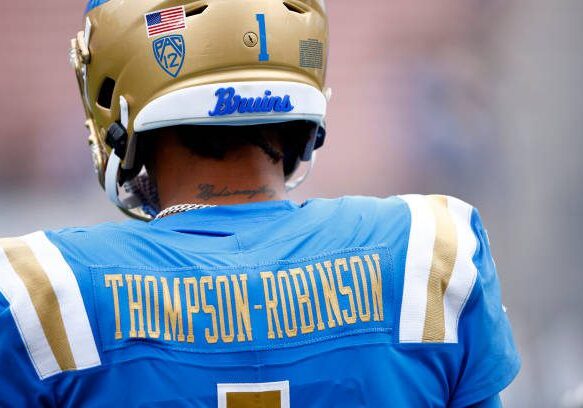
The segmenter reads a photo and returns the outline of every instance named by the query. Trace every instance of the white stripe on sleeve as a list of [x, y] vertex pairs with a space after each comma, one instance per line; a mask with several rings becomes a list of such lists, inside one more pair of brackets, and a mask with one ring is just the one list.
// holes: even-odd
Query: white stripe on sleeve
[[405, 271], [403, 294], [400, 319], [399, 336], [399, 341], [404, 343], [411, 342], [422, 342], [425, 322], [427, 303], [427, 293], [428, 283], [432, 262], [436, 230], [436, 220], [428, 201], [423, 195], [408, 195], [399, 197], [409, 205], [411, 216], [411, 224]]
[[21, 238], [30, 248], [47, 275], [52, 285], [58, 300], [63, 321], [77, 370], [79, 370], [97, 366], [101, 364], [95, 341], [83, 300], [75, 275], [59, 250], [46, 236], [42, 231]]
[[458, 343], [458, 324], [461, 313], [474, 286], [477, 276], [477, 270], [473, 262], [473, 257], [475, 253], [477, 245], [477, 241], [471, 226], [471, 220], [473, 207], [466, 203], [456, 198], [448, 197], [448, 208], [456, 227], [458, 239], [458, 247], [457, 256], [452, 275], [444, 299], [445, 337], [445, 343]]
[[60, 368], [44, 333], [44, 331], [34, 306], [27, 289], [21, 279], [15, 271], [1, 246], [0, 247], [0, 291], [10, 304], [10, 310], [33, 365], [38, 375], [42, 379], [61, 372]]

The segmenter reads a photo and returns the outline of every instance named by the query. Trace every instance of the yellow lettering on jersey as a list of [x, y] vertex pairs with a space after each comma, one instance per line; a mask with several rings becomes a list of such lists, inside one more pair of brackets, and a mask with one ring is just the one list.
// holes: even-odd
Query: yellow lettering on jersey
[[379, 254], [372, 254], [372, 261], [368, 254], [364, 257], [368, 267], [371, 284], [371, 288], [373, 301], [373, 315], [374, 321], [384, 321], [383, 293], [382, 290], [382, 273], [380, 263], [380, 258]]
[[278, 271], [277, 276], [281, 302], [280, 302], [283, 313], [284, 327], [287, 337], [295, 337], [298, 333], [296, 317], [295, 306], [289, 278], [287, 271]]
[[[125, 275], [127, 286], [128, 302], [130, 321], [130, 327], [129, 338], [145, 338], [146, 336], [144, 324], [143, 311], [142, 290], [141, 286], [142, 280], [142, 275], [133, 275], [127, 274]], [[136, 333], [136, 322], [135, 315], [138, 315], [139, 329]], [[136, 283], [136, 296], [134, 297], [133, 283], [134, 279]]]
[[161, 281], [163, 290], [164, 306], [164, 325], [165, 323], [164, 339], [168, 341], [171, 340], [180, 342], [184, 342], [185, 338], [183, 325], [182, 306], [180, 294], [180, 278], [173, 278], [173, 295], [171, 295], [168, 283], [166, 278], [162, 276]]
[[[114, 340], [122, 340], [124, 335], [134, 338], [162, 339], [166, 341], [195, 343], [202, 340], [209, 344], [226, 344], [250, 342], [254, 340], [253, 318], [266, 318], [260, 327], [265, 327], [266, 333], [254, 334], [260, 341], [298, 338], [304, 335], [319, 335], [325, 330], [343, 326], [384, 321], [383, 288], [380, 253], [369, 253], [328, 259], [277, 271], [265, 271], [254, 277], [259, 290], [263, 285], [264, 299], [254, 299], [255, 292], [250, 293], [248, 273], [221, 274], [213, 273], [207, 276], [185, 276], [174, 273], [166, 275], [105, 274], [105, 286], [111, 290], [115, 323]], [[120, 316], [129, 310], [129, 319], [125, 316]]]
[[316, 285], [316, 282], [314, 274], [314, 265], [307, 265], [306, 268], [310, 279], [310, 283], [312, 288], [312, 294], [313, 292], [315, 306], [317, 322], [317, 327], [319, 331], [325, 330], [325, 325], [322, 318], [318, 288]]
[[[146, 307], [146, 322], [148, 337], [151, 338], [158, 339], [161, 333], [160, 328], [160, 313], [159, 311], [160, 307], [159, 302], [158, 283], [156, 277], [148, 275], [144, 279], [144, 287]], [[153, 297], [153, 314], [152, 311], [152, 295]]]
[[271, 272], [261, 272], [260, 276], [262, 278], [264, 289], [265, 305], [266, 309], [268, 326], [268, 339], [275, 339], [274, 324], [279, 339], [283, 338], [283, 333], [280, 324], [278, 314], [278, 302], [274, 274]]
[[[317, 269], [318, 269], [323, 290], [328, 320], [328, 327], [333, 329], [337, 324], [342, 327], [343, 322], [338, 300], [336, 290], [335, 281], [333, 276], [332, 265], [331, 261], [325, 261], [324, 265], [326, 272], [320, 263], [315, 264]], [[334, 319], [335, 316], [336, 322]]]
[[202, 307], [203, 312], [210, 315], [211, 319], [212, 331], [208, 328], [205, 329], [205, 338], [208, 344], [214, 344], [218, 342], [218, 332], [216, 310], [214, 306], [207, 304], [206, 293], [205, 287], [208, 287], [208, 290], [213, 290], [213, 280], [211, 276], [204, 276], [200, 278], [201, 301]]
[[122, 339], [123, 337], [121, 330], [121, 323], [120, 312], [119, 297], [118, 288], [123, 286], [123, 278], [121, 274], [105, 275], [105, 286], [108, 288], [112, 288], [113, 303], [114, 307], [115, 321], [115, 339], [118, 340]]
[[[364, 267], [362, 260], [359, 256], [354, 256], [350, 258], [350, 265], [355, 291], [356, 301], [360, 320], [364, 322], [369, 322], [371, 317], [368, 290], [368, 285]], [[362, 284], [362, 297], [361, 294], [361, 290], [359, 282], [359, 277], [357, 273], [358, 268]], [[363, 296], [364, 298], [364, 305], [363, 302]]]
[[[221, 275], [216, 278], [217, 296], [221, 338], [224, 343], [229, 343], [233, 342], [235, 335], [231, 295], [228, 279], [226, 275]], [[227, 314], [225, 319], [225, 309]]]
[[[235, 303], [235, 307], [237, 319], [237, 325], [238, 331], [237, 338], [238, 342], [251, 341], [253, 340], [252, 329], [249, 305], [247, 284], [248, 278], [248, 274], [242, 274], [238, 275], [231, 275], [231, 280], [233, 284]], [[242, 331], [244, 327], [245, 332]], [[240, 279], [241, 285], [239, 282]]]
[[[294, 268], [289, 270], [294, 282], [295, 292], [299, 307], [299, 311], [301, 326], [301, 333], [304, 334], [312, 333], [315, 329], [312, 307], [307, 280], [305, 276], [303, 268]], [[307, 318], [305, 317], [307, 312]]]
[[193, 277], [189, 278], [184, 278], [183, 283], [185, 288], [186, 302], [187, 324], [188, 333], [187, 336], [187, 342], [192, 343], [196, 342], [195, 341], [193, 319], [193, 314], [196, 314], [200, 312], [198, 283], [196, 278]]
[[348, 266], [346, 258], [335, 259], [335, 265], [336, 275], [338, 283], [339, 292], [343, 295], [348, 297], [350, 310], [350, 315], [347, 310], [343, 310], [344, 319], [348, 324], [352, 324], [356, 323], [356, 313], [353, 293], [352, 289], [348, 286], [344, 285], [342, 273], [348, 271]]

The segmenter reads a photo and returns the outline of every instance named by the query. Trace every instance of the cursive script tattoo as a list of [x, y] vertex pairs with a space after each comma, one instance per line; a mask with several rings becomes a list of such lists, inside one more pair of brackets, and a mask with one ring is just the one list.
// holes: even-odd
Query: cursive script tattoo
[[262, 195], [272, 198], [276, 195], [276, 191], [266, 185], [254, 189], [238, 190], [232, 190], [227, 187], [223, 187], [222, 189], [218, 189], [214, 184], [201, 184], [198, 186], [199, 192], [195, 198], [205, 201], [215, 198], [238, 196], [244, 197], [250, 200], [257, 196]]

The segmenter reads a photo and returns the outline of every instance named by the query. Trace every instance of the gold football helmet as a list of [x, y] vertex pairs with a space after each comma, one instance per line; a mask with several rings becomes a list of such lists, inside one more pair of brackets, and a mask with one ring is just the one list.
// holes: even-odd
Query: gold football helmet
[[[76, 72], [84, 106], [91, 150], [99, 181], [113, 202], [128, 215], [149, 220], [159, 209], [147, 175], [136, 156], [137, 140], [141, 132], [176, 125], [216, 125], [241, 126], [302, 120], [313, 124], [312, 136], [300, 161], [312, 161], [313, 151], [323, 145], [327, 102], [330, 92], [324, 88], [328, 46], [328, 32], [325, 0], [91, 0], [87, 6], [84, 29], [71, 42], [71, 60]], [[290, 189], [299, 183], [288, 180]]]

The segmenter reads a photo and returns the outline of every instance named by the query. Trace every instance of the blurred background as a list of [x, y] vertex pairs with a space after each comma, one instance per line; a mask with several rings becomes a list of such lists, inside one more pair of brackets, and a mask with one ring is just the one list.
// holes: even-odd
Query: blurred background
[[[488, 228], [503, 287], [503, 293], [523, 360], [523, 372], [503, 396], [507, 407], [583, 407], [583, 275], [578, 260], [583, 248], [583, 159], [583, 51], [583, 0], [516, 0], [366, 1], [328, 0], [332, 43], [328, 81], [335, 93], [330, 107], [328, 145], [322, 150], [313, 176], [293, 197], [299, 201], [311, 196], [328, 197], [349, 194], [443, 193], [457, 196], [477, 206]], [[43, 229], [123, 219], [100, 190], [93, 173], [73, 71], [68, 64], [69, 39], [81, 28], [85, 1], [66, 0], [36, 1], [5, 2], [0, 13], [0, 175], [0, 235], [9, 236]]]

